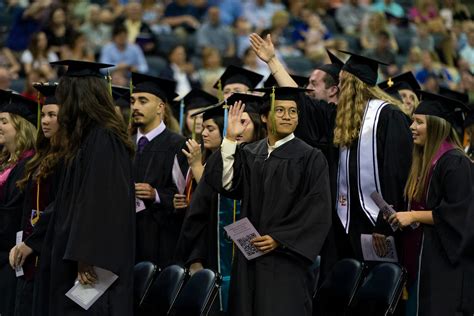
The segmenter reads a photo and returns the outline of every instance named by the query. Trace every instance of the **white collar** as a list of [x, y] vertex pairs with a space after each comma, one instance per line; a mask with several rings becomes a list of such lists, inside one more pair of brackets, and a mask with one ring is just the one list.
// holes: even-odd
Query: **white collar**
[[285, 137], [275, 142], [275, 144], [273, 145], [268, 144], [268, 139], [267, 137], [268, 152], [268, 156], [270, 155], [272, 151], [273, 151], [279, 147], [290, 141], [295, 138], [295, 135], [292, 133]]
[[147, 141], [152, 141], [152, 140], [163, 132], [166, 128], [166, 126], [162, 120], [160, 124], [160, 125], [149, 132], [145, 134], [140, 133], [140, 129], [137, 130], [137, 140], [136, 138], [137, 144], [140, 139], [140, 138], [144, 136], [149, 140]]

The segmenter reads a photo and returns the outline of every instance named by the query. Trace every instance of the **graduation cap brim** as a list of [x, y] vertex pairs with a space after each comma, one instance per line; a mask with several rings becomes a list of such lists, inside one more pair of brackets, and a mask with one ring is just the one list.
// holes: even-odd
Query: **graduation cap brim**
[[132, 93], [149, 93], [154, 95], [166, 102], [170, 102], [178, 96], [175, 92], [176, 87], [176, 83], [175, 81], [163, 78], [155, 77], [143, 74], [137, 73], [132, 72], [132, 81], [134, 88]]
[[223, 89], [228, 84], [240, 83], [244, 85], [251, 89], [255, 88], [260, 82], [263, 78], [263, 76], [255, 72], [248, 70], [244, 68], [233, 65], [229, 65], [226, 69], [222, 75], [219, 79], [213, 86], [214, 88], [219, 89], [219, 80]]
[[259, 114], [261, 110], [261, 106], [262, 104], [265, 100], [262, 96], [252, 95], [254, 94], [237, 93], [233, 93], [227, 100], [227, 105], [232, 105], [236, 102], [241, 101], [245, 106], [244, 112], [250, 113], [254, 113]]
[[73, 60], [62, 60], [60, 61], [52, 62], [49, 64], [57, 66], [68, 66], [67, 71], [62, 75], [72, 77], [84, 77], [91, 76], [95, 77], [106, 78], [102, 72], [101, 74], [101, 69], [109, 68], [115, 65], [109, 64], [92, 62]]
[[347, 71], [368, 85], [375, 86], [377, 82], [378, 74], [378, 65], [388, 65], [387, 63], [357, 54], [348, 51], [338, 50], [341, 52], [350, 55], [350, 57], [344, 65], [341, 70]]
[[320, 66], [316, 67], [316, 69], [323, 71], [327, 73], [332, 76], [334, 80], [339, 81], [339, 74], [341, 70], [344, 65], [344, 62], [342, 61], [335, 55], [327, 49], [326, 50], [331, 62], [330, 64], [324, 64]]
[[304, 88], [296, 87], [269, 87], [265, 88], [261, 88], [251, 90], [253, 91], [264, 92], [264, 97], [265, 99], [269, 99], [274, 88], [275, 94], [275, 100], [290, 100], [297, 101], [299, 97], [302, 93], [313, 91], [314, 90]]
[[19, 94], [2, 90], [0, 97], [2, 101], [2, 104], [0, 108], [0, 112], [14, 114], [19, 116], [23, 118], [28, 121], [36, 127], [37, 122], [38, 118], [37, 102], [29, 99]]
[[464, 104], [468, 104], [469, 102], [469, 96], [467, 93], [463, 93], [449, 89], [450, 88], [442, 87], [442, 85], [439, 89], [439, 94], [448, 98], [456, 100]]
[[[291, 78], [295, 81], [299, 88], [300, 87], [306, 87], [306, 86], [308, 83], [309, 78], [307, 77], [296, 75], [290, 75]], [[276, 80], [272, 74], [270, 74], [266, 80], [264, 82], [263, 87], [269, 87], [276, 86], [278, 85], [276, 81]]]
[[406, 89], [414, 91], [421, 90], [421, 87], [412, 72], [409, 71], [396, 76], [378, 84], [379, 88], [385, 90], [390, 89], [390, 91], [397, 90], [395, 91]]
[[218, 108], [222, 108], [223, 110], [223, 106], [225, 103], [225, 101], [222, 101], [215, 104], [210, 105], [199, 110], [192, 114], [191, 117], [194, 117], [204, 113], [207, 111], [211, 111], [216, 109]]
[[131, 92], [130, 91], [129, 87], [120, 86], [114, 85], [112, 85], [112, 98], [116, 101], [127, 93]]
[[40, 83], [36, 83], [32, 85], [44, 98], [43, 105], [52, 104], [58, 104], [55, 94], [57, 86], [57, 83], [47, 84]]
[[[469, 126], [474, 124], [474, 110], [470, 110], [467, 114], [465, 118], [464, 124], [464, 128], [470, 127]], [[473, 137], [472, 135], [471, 137]]]
[[202, 108], [210, 105], [215, 104], [218, 102], [218, 98], [200, 89], [192, 89], [183, 99], [184, 104], [185, 108], [185, 112], [186, 111]]
[[438, 117], [443, 119], [449, 122], [454, 128], [462, 130], [464, 123], [463, 112], [468, 111], [465, 105], [457, 100], [453, 99], [440, 95], [424, 91], [417, 91], [417, 93], [420, 97], [420, 102], [417, 108], [415, 109], [414, 114], [429, 115]]

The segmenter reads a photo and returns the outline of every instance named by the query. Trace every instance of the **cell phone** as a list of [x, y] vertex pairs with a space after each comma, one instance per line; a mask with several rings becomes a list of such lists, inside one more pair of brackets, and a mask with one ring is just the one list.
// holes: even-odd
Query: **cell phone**
[[[372, 199], [379, 208], [379, 211], [383, 213], [382, 214], [385, 220], [386, 220], [387, 222], [391, 215], [395, 214], [396, 212], [383, 198], [378, 192], [374, 191], [371, 195]], [[394, 224], [390, 224], [391, 227], [394, 232], [399, 228], [398, 224], [392, 223]]]

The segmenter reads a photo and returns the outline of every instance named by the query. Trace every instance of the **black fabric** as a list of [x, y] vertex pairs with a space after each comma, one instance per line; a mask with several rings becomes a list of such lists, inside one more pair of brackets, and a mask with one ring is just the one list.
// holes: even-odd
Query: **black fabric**
[[9, 251], [14, 247], [16, 239], [16, 234], [21, 228], [22, 203], [24, 195], [22, 191], [16, 186], [16, 182], [22, 178], [24, 173], [25, 165], [29, 158], [20, 161], [11, 171], [5, 184], [0, 193], [0, 281], [0, 311], [0, 315], [12, 316], [14, 312], [14, 308], [16, 287], [16, 280], [15, 271], [9, 266]]
[[176, 81], [170, 79], [155, 77], [143, 74], [132, 72], [132, 82], [134, 87], [132, 93], [149, 93], [154, 95], [160, 98], [165, 102], [171, 102], [178, 95], [175, 93], [176, 85]]
[[10, 91], [6, 91], [2, 90], [0, 98], [3, 102], [2, 106], [0, 107], [0, 111], [13, 114], [18, 115], [25, 119], [31, 123], [36, 127], [38, 116], [37, 103], [21, 95]]
[[212, 86], [217, 89], [219, 88], [219, 81], [223, 90], [226, 85], [237, 83], [243, 84], [250, 89], [255, 88], [258, 84], [263, 78], [263, 76], [255, 72], [248, 70], [244, 68], [233, 65], [229, 65], [218, 81]]
[[75, 77], [85, 77], [90, 76], [102, 78], [106, 77], [101, 73], [101, 69], [112, 67], [115, 65], [109, 64], [105, 64], [101, 63], [91, 62], [75, 60], [59, 60], [61, 61], [52, 62], [49, 64], [60, 66], [68, 66], [67, 70], [64, 74], [64, 76]]
[[237, 148], [233, 169], [234, 173], [231, 191], [225, 191], [222, 187], [222, 157], [219, 151], [213, 154], [208, 160], [204, 179], [215, 189], [230, 198], [242, 200], [241, 218], [247, 217], [261, 235], [269, 235], [279, 243], [280, 247], [264, 256], [248, 261], [239, 251], [234, 259], [231, 281], [229, 308], [230, 315], [310, 315], [314, 285], [314, 275], [311, 267], [319, 254], [331, 224], [329, 183], [327, 172], [327, 162], [320, 151], [309, 146], [299, 139], [295, 138], [274, 150], [267, 159], [268, 147], [266, 139]]
[[[432, 210], [434, 225], [423, 225], [424, 238], [421, 257], [420, 280], [420, 315], [440, 316], [445, 315], [458, 315], [464, 309], [470, 311], [464, 315], [473, 315], [472, 302], [473, 292], [464, 290], [470, 286], [472, 288], [474, 277], [472, 266], [472, 262], [461, 260], [461, 247], [463, 239], [472, 231], [472, 223], [465, 220], [473, 219], [471, 215], [474, 211], [474, 201], [472, 171], [472, 165], [468, 158], [459, 150], [451, 150], [442, 156], [435, 166], [429, 186], [426, 204], [427, 210]], [[463, 305], [468, 303], [472, 306]], [[465, 227], [469, 227], [467, 231]]]
[[48, 84], [34, 84], [33, 87], [37, 90], [38, 90], [41, 95], [45, 98], [43, 103], [44, 105], [49, 104], [58, 104], [58, 102], [55, 96], [56, 86], [57, 88], [57, 83], [50, 83], [52, 84], [46, 83]]
[[[308, 83], [309, 78], [307, 77], [295, 75], [290, 75], [290, 76], [296, 83], [298, 87], [306, 87]], [[271, 73], [266, 80], [264, 82], [263, 87], [269, 87], [278, 86], [278, 84], [275, 78]]]
[[350, 55], [350, 57], [343, 66], [341, 70], [346, 71], [352, 74], [365, 83], [371, 86], [375, 86], [377, 82], [378, 74], [378, 68], [379, 64], [382, 65], [388, 65], [388, 64], [377, 60], [346, 51], [340, 51]]
[[181, 210], [175, 210], [172, 202], [174, 196], [178, 191], [172, 177], [172, 172], [175, 155], [178, 160], [182, 174], [185, 175], [188, 168], [187, 161], [181, 150], [185, 143], [185, 138], [166, 129], [149, 142], [144, 148], [143, 152], [136, 154], [133, 165], [134, 183], [147, 183], [157, 190], [160, 200], [160, 204], [150, 200], [145, 202], [146, 209], [136, 214], [137, 227], [136, 252], [135, 262], [146, 261], [151, 261], [159, 267], [163, 267], [171, 263], [173, 258], [184, 215]]
[[[133, 311], [133, 268], [135, 225], [135, 207], [131, 160], [123, 143], [109, 131], [101, 127], [94, 127], [85, 138], [78, 153], [66, 168], [57, 196], [41, 253], [40, 268], [35, 286], [34, 315], [131, 315]], [[118, 275], [118, 278], [106, 292], [87, 312], [64, 295], [73, 285], [77, 277], [77, 262], [82, 262], [108, 270]]]
[[411, 71], [407, 72], [403, 73], [378, 84], [378, 87], [384, 90], [389, 93], [391, 93], [387, 91], [397, 91], [403, 89], [407, 89], [412, 91], [416, 91], [421, 89], [420, 85]]
[[218, 99], [214, 96], [200, 89], [192, 89], [183, 99], [185, 106], [185, 111], [187, 111], [212, 105], [216, 103], [218, 103]]

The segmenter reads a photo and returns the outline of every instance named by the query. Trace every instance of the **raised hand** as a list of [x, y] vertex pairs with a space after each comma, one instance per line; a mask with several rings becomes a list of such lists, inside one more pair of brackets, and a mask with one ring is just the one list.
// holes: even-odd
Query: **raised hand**
[[271, 35], [269, 33], [264, 40], [258, 34], [254, 33], [252, 33], [249, 37], [251, 45], [251, 46], [253, 50], [261, 60], [267, 63], [274, 57], [275, 57], [275, 51], [274, 46], [271, 39]]
[[183, 154], [187, 157], [188, 163], [191, 167], [197, 164], [202, 164], [202, 160], [201, 147], [199, 143], [192, 139], [189, 139], [186, 143], [186, 145], [189, 151], [187, 151], [184, 149], [182, 149]]
[[243, 134], [250, 122], [242, 120], [242, 115], [246, 106], [240, 101], [235, 102], [233, 106], [230, 106], [228, 113], [228, 121], [227, 132], [226, 137], [234, 142], [239, 135]]

